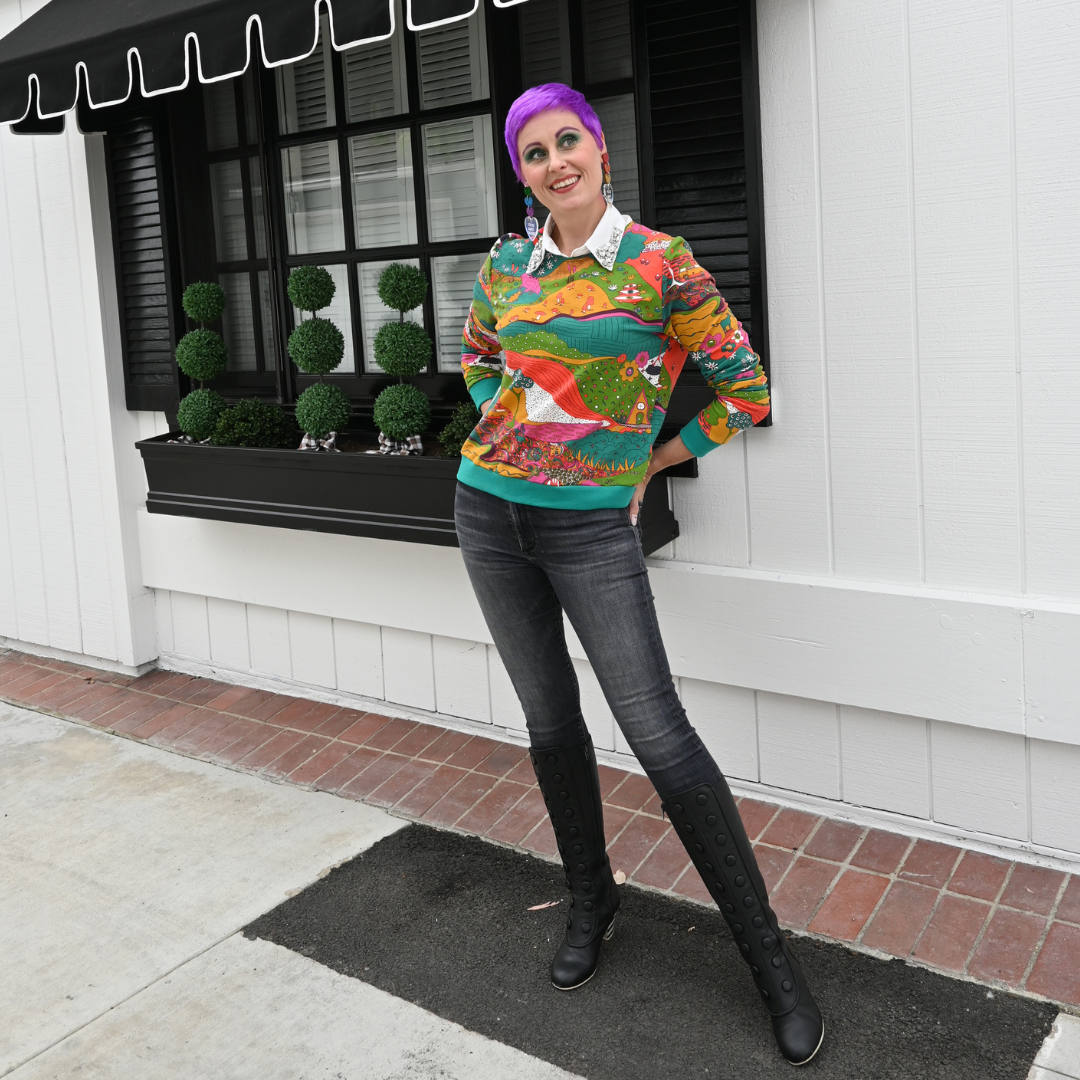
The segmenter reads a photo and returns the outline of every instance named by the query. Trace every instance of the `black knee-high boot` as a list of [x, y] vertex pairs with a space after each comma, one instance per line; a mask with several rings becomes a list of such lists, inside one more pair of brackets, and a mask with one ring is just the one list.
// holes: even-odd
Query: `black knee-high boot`
[[784, 1057], [794, 1064], [805, 1064], [817, 1053], [824, 1036], [823, 1019], [789, 943], [769, 905], [767, 890], [728, 784], [721, 777], [720, 786], [701, 785], [667, 800], [663, 806], [694, 864], [728, 924], [771, 1015], [776, 1040]]
[[612, 936], [614, 918], [620, 902], [606, 852], [598, 771], [591, 738], [582, 746], [531, 751], [532, 764], [551, 819], [571, 895], [565, 938], [554, 957], [551, 968], [551, 980], [558, 989], [571, 990], [587, 982], [595, 973], [602, 943]]

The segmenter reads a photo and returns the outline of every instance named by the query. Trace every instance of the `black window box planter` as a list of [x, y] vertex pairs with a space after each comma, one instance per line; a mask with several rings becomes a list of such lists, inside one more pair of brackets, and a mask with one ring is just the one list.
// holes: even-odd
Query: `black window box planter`
[[[147, 511], [155, 513], [457, 547], [453, 514], [458, 459], [225, 447], [169, 443], [173, 435], [162, 435], [136, 444], [143, 457], [148, 482]], [[643, 551], [649, 555], [679, 536], [679, 527], [668, 502], [667, 483], [652, 483], [641, 514]]]

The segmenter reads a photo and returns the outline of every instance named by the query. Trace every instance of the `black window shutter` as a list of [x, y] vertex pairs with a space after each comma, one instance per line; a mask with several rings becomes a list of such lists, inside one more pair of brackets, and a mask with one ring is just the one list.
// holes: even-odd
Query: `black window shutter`
[[768, 335], [766, 321], [764, 236], [762, 212], [760, 138], [754, 0], [716, 0], [708, 5], [689, 0], [645, 0], [655, 228], [688, 240], [698, 262], [713, 274], [719, 288], [744, 326], [768, 373]]
[[155, 113], [145, 112], [117, 117], [109, 122], [105, 145], [113, 215], [114, 243], [127, 409], [175, 412], [179, 397], [179, 376], [174, 357], [176, 320], [173, 308], [160, 146], [155, 134]]

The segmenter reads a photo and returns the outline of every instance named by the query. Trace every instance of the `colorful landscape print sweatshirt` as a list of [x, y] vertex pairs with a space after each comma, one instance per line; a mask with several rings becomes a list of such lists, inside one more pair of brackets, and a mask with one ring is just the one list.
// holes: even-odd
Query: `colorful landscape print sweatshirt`
[[581, 509], [626, 506], [646, 472], [653, 443], [661, 429], [671, 393], [688, 356], [698, 365], [717, 398], [679, 432], [686, 446], [696, 456], [704, 455], [769, 414], [768, 386], [760, 361], [709, 273], [696, 263], [686, 241], [637, 225], [610, 207], [589, 242], [572, 257], [561, 256], [542, 230], [535, 243], [511, 233], [498, 240], [480, 271], [463, 337], [462, 364], [467, 386], [476, 405], [495, 399], [462, 448], [459, 481], [510, 501], [540, 506]]

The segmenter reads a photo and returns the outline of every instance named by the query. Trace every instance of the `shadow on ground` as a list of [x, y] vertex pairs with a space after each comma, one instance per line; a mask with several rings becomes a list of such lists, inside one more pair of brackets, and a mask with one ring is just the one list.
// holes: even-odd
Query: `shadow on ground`
[[[250, 925], [245, 935], [270, 940], [474, 1030], [592, 1080], [657, 1080], [661, 1078], [790, 1078], [794, 1075], [775, 1049], [766, 1013], [719, 914], [679, 900], [624, 887], [622, 910], [594, 981], [572, 993], [558, 993], [548, 981], [547, 968], [563, 927], [567, 899], [560, 868], [477, 839], [414, 825], [388, 838]], [[796, 948], [826, 1017], [826, 1041], [819, 1056], [802, 1074], [846, 1080], [1023, 1080], [1057, 1012], [1055, 1007], [999, 993], [893, 961], [879, 961], [832, 944], [800, 939]], [[561, 899], [559, 906], [530, 913], [532, 905]]]

